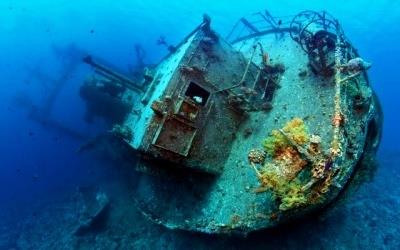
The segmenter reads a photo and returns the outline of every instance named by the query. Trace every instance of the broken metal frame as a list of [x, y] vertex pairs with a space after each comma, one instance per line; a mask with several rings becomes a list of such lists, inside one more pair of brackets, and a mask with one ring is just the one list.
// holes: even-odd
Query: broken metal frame
[[[50, 128], [63, 133], [71, 137], [75, 138], [79, 140], [87, 140], [88, 138], [85, 134], [75, 129], [69, 127], [57, 120], [52, 117], [52, 112], [56, 103], [58, 97], [67, 83], [73, 73], [78, 69], [80, 62], [69, 60], [65, 66], [59, 78], [53, 79], [40, 71], [39, 69], [29, 69], [32, 77], [36, 78], [40, 81], [46, 81], [51, 82], [52, 89], [44, 98], [43, 104], [33, 107], [29, 106], [25, 107], [28, 111], [28, 118], [48, 128]], [[73, 47], [79, 54], [83, 52]]]
[[[312, 49], [306, 44], [308, 39], [312, 38], [312, 34], [306, 29], [314, 24], [318, 25], [324, 32], [330, 33], [336, 36], [341, 40], [341, 44], [336, 44], [347, 48], [347, 52], [344, 56], [348, 61], [351, 54], [356, 57], [360, 56], [358, 52], [346, 36], [341, 25], [340, 25], [339, 21], [326, 11], [317, 12], [315, 11], [307, 10], [295, 15], [290, 23], [289, 32], [291, 38], [299, 43], [302, 49], [308, 54], [310, 54]], [[361, 73], [366, 80], [366, 81], [369, 86], [369, 79], [368, 75], [365, 71]]]
[[309, 29], [314, 25], [318, 27], [318, 31], [324, 31], [344, 38], [344, 33], [338, 20], [331, 16], [328, 12], [324, 11], [320, 12], [310, 11], [308, 10], [298, 13], [292, 20], [290, 24], [290, 35], [292, 39], [299, 43], [301, 47], [307, 54], [311, 53], [312, 48], [309, 45], [310, 40], [312, 39], [314, 35]]
[[129, 78], [95, 61], [93, 59], [91, 56], [87, 56], [83, 58], [83, 62], [93, 67], [94, 68], [96, 73], [106, 78], [114, 81], [119, 83], [125, 87], [131, 90], [140, 94], [144, 91], [142, 86], [139, 85]]
[[267, 10], [255, 13], [249, 17], [243, 17], [239, 19], [228, 34], [225, 39], [231, 44], [254, 37], [263, 35], [268, 34], [273, 34], [278, 35], [286, 32], [290, 32], [291, 28], [287, 26], [290, 22], [292, 16], [288, 16], [276, 17], [272, 16]]

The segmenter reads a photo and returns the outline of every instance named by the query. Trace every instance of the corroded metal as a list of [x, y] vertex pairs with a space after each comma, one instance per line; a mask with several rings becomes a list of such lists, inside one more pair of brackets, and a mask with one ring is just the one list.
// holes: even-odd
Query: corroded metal
[[[140, 171], [134, 198], [137, 206], [147, 218], [166, 227], [211, 233], [248, 233], [252, 231], [275, 226], [291, 219], [320, 209], [334, 200], [357, 172], [360, 163], [374, 154], [379, 144], [382, 124], [382, 116], [379, 102], [370, 86], [366, 71], [371, 65], [360, 66], [362, 61], [344, 34], [337, 20], [325, 13], [307, 11], [295, 16], [292, 20], [277, 20], [267, 12], [258, 15], [268, 25], [263, 28], [247, 19], [242, 19], [235, 29], [244, 24], [250, 33], [230, 36], [232, 43], [228, 43], [210, 28], [210, 20], [208, 16], [160, 63], [153, 70], [154, 74], [144, 92], [131, 99], [132, 110], [116, 128], [125, 135], [123, 142], [139, 160], [135, 168]], [[133, 92], [127, 88], [121, 96], [123, 101]]]

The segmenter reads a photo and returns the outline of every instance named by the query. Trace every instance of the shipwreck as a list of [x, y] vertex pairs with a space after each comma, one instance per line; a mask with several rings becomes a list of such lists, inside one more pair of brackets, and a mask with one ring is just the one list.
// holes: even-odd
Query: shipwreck
[[147, 218], [166, 227], [210, 233], [245, 233], [275, 226], [318, 210], [333, 202], [359, 172], [370, 166], [380, 141], [382, 125], [382, 114], [378, 100], [370, 84], [367, 73], [371, 64], [364, 61], [346, 36], [338, 20], [325, 12], [305, 11], [291, 17], [273, 17], [267, 10], [239, 20], [226, 38], [211, 29], [211, 18], [204, 14], [203, 22], [176, 45], [168, 46], [169, 54], [153, 67], [145, 68], [140, 80], [119, 73], [89, 56], [83, 60], [96, 71], [81, 87], [81, 96], [86, 102], [90, 116], [101, 116], [112, 124], [111, 133], [120, 146], [113, 146], [114, 151], [134, 156], [131, 167], [139, 172], [133, 197], [137, 206]]

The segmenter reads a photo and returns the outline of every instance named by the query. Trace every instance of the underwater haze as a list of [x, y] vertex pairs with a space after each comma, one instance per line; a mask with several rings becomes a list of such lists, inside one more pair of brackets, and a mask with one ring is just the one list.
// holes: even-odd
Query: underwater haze
[[[0, 117], [0, 249], [400, 249], [400, 112], [400, 90], [399, 77], [400, 55], [400, 1], [392, 0], [369, 1], [319, 0], [240, 1], [236, 0], [171, 0], [167, 1], [117, 0], [78, 1], [70, 0], [0, 0], [0, 7]], [[211, 28], [225, 37], [239, 18], [266, 9], [274, 16], [294, 15], [304, 10], [327, 11], [339, 20], [346, 34], [363, 58], [373, 65], [368, 72], [370, 83], [380, 99], [384, 115], [383, 136], [377, 156], [378, 168], [373, 178], [356, 190], [353, 194], [321, 214], [276, 229], [253, 233], [245, 237], [236, 235], [216, 236], [168, 229], [150, 222], [133, 208], [130, 178], [135, 174], [131, 169], [115, 165], [114, 161], [92, 153], [80, 153], [83, 145], [108, 129], [108, 124], [100, 119], [89, 122], [85, 118], [86, 106], [80, 95], [80, 86], [93, 70], [81, 61], [84, 56], [93, 55], [125, 74], [129, 75], [142, 66], [135, 53], [138, 44], [144, 53], [143, 65], [155, 65], [168, 53], [168, 48], [156, 42], [163, 36], [168, 44], [175, 45], [203, 21], [204, 12], [211, 17]], [[82, 213], [82, 197], [77, 197], [77, 193], [93, 192], [106, 191], [111, 194], [112, 210], [108, 223], [95, 232], [76, 237], [74, 231], [79, 222], [77, 216]]]

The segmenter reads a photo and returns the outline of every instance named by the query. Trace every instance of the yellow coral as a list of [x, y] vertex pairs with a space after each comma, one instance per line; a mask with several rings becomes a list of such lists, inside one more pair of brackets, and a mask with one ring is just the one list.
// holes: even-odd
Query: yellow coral
[[308, 201], [301, 189], [301, 185], [297, 182], [293, 182], [295, 183], [290, 184], [287, 189], [285, 194], [281, 199], [281, 203], [279, 207], [280, 210], [284, 211], [300, 207], [307, 204], [309, 202]]
[[307, 165], [307, 161], [301, 158], [298, 147], [307, 144], [309, 141], [309, 137], [303, 120], [299, 118], [295, 118], [290, 121], [280, 130], [273, 130], [268, 138], [265, 139], [263, 143], [264, 149], [268, 155], [273, 158], [272, 162], [267, 162], [260, 171], [254, 166], [261, 185], [259, 190], [262, 191], [271, 190], [275, 198], [280, 202], [279, 207], [280, 210], [284, 211], [300, 207], [308, 203], [308, 200], [302, 188], [302, 183], [295, 178], [301, 170]]
[[269, 164], [265, 164], [267, 165], [260, 171], [259, 180], [262, 187], [264, 187], [272, 189], [278, 189], [284, 185], [286, 181], [286, 179], [282, 176], [275, 170], [270, 168], [273, 167]]
[[299, 118], [294, 118], [294, 119], [288, 122], [283, 129], [284, 132], [295, 141], [298, 145], [303, 145], [308, 142], [309, 138], [305, 125], [303, 120]]
[[284, 211], [300, 207], [307, 204], [307, 199], [305, 195], [302, 191], [302, 185], [296, 180], [292, 181], [288, 181], [285, 177], [280, 175], [273, 169], [263, 169], [259, 177], [261, 186], [267, 189], [271, 189], [276, 199], [280, 201], [279, 209]]
[[277, 130], [272, 130], [272, 131], [269, 137], [266, 138], [263, 143], [264, 150], [271, 156], [275, 156], [276, 152], [277, 152], [283, 148], [287, 147], [288, 146], [288, 142], [286, 138]]
[[[304, 145], [309, 141], [309, 137], [303, 120], [299, 118], [294, 118], [285, 125], [282, 130], [284, 131], [287, 136], [288, 136], [295, 142], [299, 145]], [[266, 152], [270, 155], [274, 157], [282, 150], [290, 146], [289, 142], [285, 136], [281, 132], [277, 130], [273, 130], [268, 138], [264, 139], [263, 145]]]

